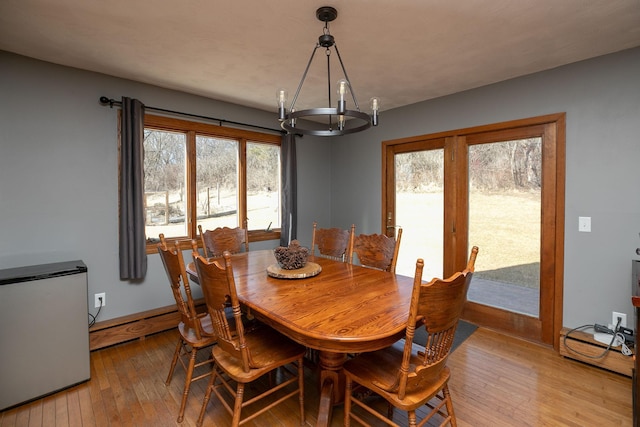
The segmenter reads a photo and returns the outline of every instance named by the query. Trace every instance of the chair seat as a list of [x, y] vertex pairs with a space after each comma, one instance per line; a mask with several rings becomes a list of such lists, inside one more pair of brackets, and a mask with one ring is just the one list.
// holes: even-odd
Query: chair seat
[[[450, 378], [450, 371], [447, 366], [439, 372], [436, 378], [432, 378], [424, 387], [414, 390], [408, 390], [403, 400], [398, 399], [397, 391], [398, 369], [402, 362], [405, 339], [399, 341], [390, 347], [373, 352], [363, 353], [347, 361], [344, 366], [345, 373], [350, 376], [359, 384], [373, 391], [383, 397], [394, 406], [403, 410], [415, 410], [438, 393]], [[421, 364], [421, 358], [418, 353], [424, 351], [424, 347], [413, 343], [410, 361], [411, 371], [416, 365]]]
[[202, 326], [202, 332], [201, 339], [198, 339], [193, 328], [187, 327], [183, 321], [178, 324], [178, 329], [182, 337], [188, 344], [198, 348], [207, 346], [215, 343], [216, 339], [215, 333], [211, 322], [211, 318], [209, 314], [207, 314], [199, 318]]
[[296, 343], [269, 327], [259, 327], [244, 334], [247, 346], [251, 350], [251, 355], [253, 366], [249, 372], [244, 372], [241, 360], [231, 355], [217, 346], [213, 348], [213, 356], [218, 366], [224, 370], [228, 375], [236, 381], [243, 383], [249, 382], [283, 364], [294, 362], [304, 355], [306, 351], [305, 347]]

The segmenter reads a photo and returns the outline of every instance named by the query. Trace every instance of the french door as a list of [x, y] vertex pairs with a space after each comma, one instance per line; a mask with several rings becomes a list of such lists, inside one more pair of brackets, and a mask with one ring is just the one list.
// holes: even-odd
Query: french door
[[479, 251], [463, 317], [471, 322], [543, 343], [557, 345], [562, 322], [562, 295], [564, 223], [564, 113], [449, 132], [383, 142], [383, 227], [390, 236], [397, 227], [404, 228], [396, 272], [413, 277], [417, 258], [425, 261], [423, 280], [429, 280], [433, 277], [447, 277], [465, 266], [472, 246], [479, 246]]

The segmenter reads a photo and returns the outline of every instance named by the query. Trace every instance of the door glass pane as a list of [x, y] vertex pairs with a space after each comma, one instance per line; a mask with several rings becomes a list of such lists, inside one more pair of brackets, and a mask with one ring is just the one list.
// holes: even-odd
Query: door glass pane
[[280, 200], [280, 147], [272, 144], [256, 143], [247, 142], [247, 204], [248, 228], [252, 230], [263, 230], [280, 228]]
[[478, 246], [480, 250], [475, 266], [475, 271], [468, 294], [468, 299], [482, 304], [536, 317], [539, 316], [541, 192], [541, 138], [533, 138], [469, 146], [469, 246]]
[[238, 141], [197, 135], [196, 140], [196, 162], [197, 222], [205, 230], [209, 230], [224, 226], [234, 228], [239, 226], [238, 217]]
[[434, 277], [442, 277], [443, 259], [444, 168], [444, 149], [439, 149], [432, 150], [395, 154], [395, 175], [396, 225], [402, 227], [403, 231], [396, 270], [397, 274], [413, 277], [415, 273], [415, 266], [418, 258], [423, 258], [425, 265], [422, 277], [428, 280]]
[[149, 129], [144, 130], [144, 165], [145, 217], [145, 231], [147, 239], [157, 239], [161, 232], [167, 237], [178, 237], [187, 236], [187, 229], [185, 220], [186, 210], [186, 154], [186, 134]]

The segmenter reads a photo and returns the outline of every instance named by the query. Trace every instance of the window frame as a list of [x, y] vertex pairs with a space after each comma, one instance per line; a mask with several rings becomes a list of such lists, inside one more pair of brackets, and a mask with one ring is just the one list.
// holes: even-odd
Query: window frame
[[[162, 131], [178, 132], [186, 134], [186, 157], [187, 203], [187, 226], [188, 236], [181, 236], [171, 237], [172, 241], [178, 240], [182, 248], [187, 249], [191, 247], [191, 240], [195, 239], [200, 244], [197, 228], [197, 212], [195, 208], [197, 199], [196, 188], [196, 135], [217, 138], [235, 139], [238, 143], [238, 193], [238, 218], [239, 224], [244, 224], [247, 219], [247, 184], [246, 151], [247, 143], [261, 143], [281, 146], [281, 135], [277, 135], [241, 129], [220, 126], [206, 123], [155, 115], [145, 114], [144, 127]], [[261, 230], [248, 230], [249, 242], [273, 240], [280, 240], [280, 228], [274, 228], [269, 231]], [[158, 240], [156, 237], [146, 236], [146, 254], [156, 253]]]

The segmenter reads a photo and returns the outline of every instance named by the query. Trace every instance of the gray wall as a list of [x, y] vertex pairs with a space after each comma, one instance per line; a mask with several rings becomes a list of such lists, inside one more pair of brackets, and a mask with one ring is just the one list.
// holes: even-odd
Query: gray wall
[[[118, 264], [117, 129], [117, 110], [101, 106], [98, 101], [100, 95], [119, 100], [122, 95], [137, 98], [147, 105], [277, 128], [276, 114], [242, 107], [139, 83], [47, 63], [0, 51], [0, 268], [82, 259], [88, 265], [89, 309], [95, 314], [93, 294], [106, 291], [106, 303], [98, 320], [103, 320], [164, 306], [174, 303], [159, 256], [154, 254], [148, 256], [148, 275], [142, 283], [133, 284], [119, 280]], [[325, 165], [330, 164], [331, 145], [327, 144], [314, 144], [311, 138], [302, 138], [297, 147], [302, 178], [299, 184], [302, 226], [311, 229], [312, 217], [330, 223], [330, 187], [324, 184], [331, 178]], [[277, 241], [252, 243], [252, 250], [277, 246]], [[185, 260], [191, 256], [185, 251]]]
[[[298, 140], [299, 196], [298, 237], [303, 244], [310, 244], [312, 222], [316, 220], [323, 226], [347, 227], [354, 222], [360, 232], [379, 232], [381, 209], [381, 141], [559, 112], [567, 112], [567, 155], [564, 326], [577, 326], [592, 322], [607, 323], [613, 310], [631, 313], [630, 264], [640, 243], [640, 197], [636, 197], [640, 171], [635, 167], [640, 156], [640, 80], [640, 49], [634, 49], [382, 113], [380, 126], [366, 132], [332, 139], [305, 137]], [[0, 268], [82, 258], [89, 267], [89, 300], [92, 308], [94, 292], [107, 292], [107, 302], [99, 321], [174, 303], [158, 255], [149, 255], [149, 274], [143, 283], [133, 285], [118, 279], [117, 206], [117, 113], [98, 104], [100, 95], [117, 98], [123, 95], [138, 98], [148, 105], [275, 127], [274, 112], [260, 111], [99, 74], [61, 67], [0, 51]], [[592, 233], [577, 233], [577, 216], [592, 216]], [[277, 242], [263, 242], [251, 248], [273, 247]]]
[[[595, 323], [610, 324], [612, 311], [628, 313], [628, 324], [633, 321], [631, 294], [631, 260], [640, 258], [635, 252], [640, 243], [640, 111], [640, 49], [636, 48], [582, 62], [381, 113], [380, 127], [333, 142], [332, 182], [341, 184], [332, 186], [332, 222], [337, 226], [346, 227], [354, 221], [359, 232], [380, 232], [381, 214], [381, 141], [451, 130], [566, 111], [566, 170], [564, 312], [564, 325], [571, 327]], [[578, 233], [578, 216], [590, 216], [592, 220], [592, 233]]]

